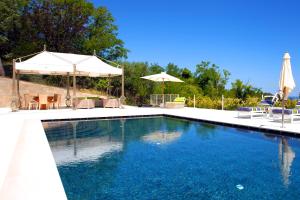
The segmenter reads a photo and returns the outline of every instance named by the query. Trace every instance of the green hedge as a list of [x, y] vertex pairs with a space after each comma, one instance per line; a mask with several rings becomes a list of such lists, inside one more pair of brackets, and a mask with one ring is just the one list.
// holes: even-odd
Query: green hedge
[[[235, 110], [239, 107], [246, 106], [258, 106], [260, 101], [260, 99], [258, 98], [247, 98], [247, 99], [243, 101], [242, 99], [234, 98], [224, 98], [224, 109], [227, 110]], [[196, 98], [196, 107], [200, 108], [217, 109], [221, 109], [222, 107], [222, 103], [221, 99], [213, 99], [209, 97], [205, 96], [201, 96]], [[193, 98], [188, 98], [187, 101], [187, 106], [192, 107], [194, 106], [194, 102]]]
[[[244, 100], [237, 98], [224, 98], [224, 109], [227, 110], [235, 110], [239, 107], [253, 107], [258, 106], [260, 102], [260, 98], [255, 97], [251, 97]], [[200, 96], [196, 98], [196, 107], [200, 108], [217, 109], [221, 109], [222, 105], [221, 98], [215, 99], [205, 96]], [[297, 100], [293, 100], [289, 99], [285, 102], [285, 107], [289, 109], [294, 108], [295, 108], [296, 104], [297, 104]], [[194, 106], [194, 102], [193, 98], [188, 98], [187, 101], [187, 106], [192, 107]], [[281, 102], [278, 102], [274, 105], [277, 107], [282, 107]]]

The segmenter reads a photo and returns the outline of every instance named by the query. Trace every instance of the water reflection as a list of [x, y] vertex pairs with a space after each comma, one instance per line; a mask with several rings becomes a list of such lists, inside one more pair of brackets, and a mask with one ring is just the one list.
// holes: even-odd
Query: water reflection
[[58, 166], [73, 163], [85, 161], [94, 161], [110, 153], [126, 149], [129, 141], [141, 140], [152, 143], [159, 143], [164, 144], [172, 142], [180, 138], [183, 131], [186, 131], [190, 127], [190, 122], [179, 120], [172, 120], [168, 118], [147, 118], [145, 119], [138, 119], [100, 120], [48, 122], [43, 123], [44, 128], [55, 159]]
[[281, 173], [283, 178], [283, 182], [285, 186], [288, 186], [290, 182], [289, 179], [289, 178], [291, 174], [291, 169], [293, 161], [295, 157], [295, 153], [289, 145], [288, 143], [288, 139], [284, 137], [283, 136], [280, 140], [279, 145], [279, 157]]
[[[100, 158], [109, 153], [116, 151], [121, 151], [123, 147], [122, 142], [120, 138], [123, 138], [124, 131], [121, 132], [122, 136], [119, 138], [113, 137], [107, 134], [103, 135], [95, 134], [97, 135], [91, 135], [88, 137], [82, 137], [82, 130], [89, 129], [91, 126], [97, 130], [100, 128], [94, 124], [96, 123], [89, 123], [90, 127], [85, 124], [83, 128], [82, 125], [84, 124], [79, 121], [73, 121], [71, 122], [60, 122], [59, 125], [50, 123], [44, 126], [49, 135], [54, 134], [57, 130], [67, 130], [69, 131], [64, 133], [68, 135], [61, 138], [60, 136], [58, 140], [53, 137], [48, 138], [51, 149], [57, 165], [59, 166], [64, 165], [86, 161], [94, 161]], [[111, 127], [111, 122], [107, 120], [107, 128]], [[67, 134], [71, 132], [70, 130], [70, 126], [72, 130], [72, 138]]]
[[170, 143], [175, 141], [181, 137], [182, 133], [177, 131], [172, 132], [162, 131], [156, 131], [147, 135], [143, 136], [143, 140], [150, 143], [154, 143], [165, 144]]
[[203, 124], [198, 124], [196, 127], [196, 131], [199, 136], [203, 139], [209, 139], [215, 135], [215, 131], [217, 128], [217, 126], [213, 124], [205, 123], [201, 123]]

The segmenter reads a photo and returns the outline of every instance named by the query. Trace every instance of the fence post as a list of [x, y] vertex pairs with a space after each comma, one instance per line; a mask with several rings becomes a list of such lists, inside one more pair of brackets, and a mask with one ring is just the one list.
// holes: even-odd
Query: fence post
[[194, 95], [194, 100], [193, 98], [194, 108], [196, 107], [195, 104], [195, 93]]
[[222, 110], [224, 110], [224, 95], [222, 95]]

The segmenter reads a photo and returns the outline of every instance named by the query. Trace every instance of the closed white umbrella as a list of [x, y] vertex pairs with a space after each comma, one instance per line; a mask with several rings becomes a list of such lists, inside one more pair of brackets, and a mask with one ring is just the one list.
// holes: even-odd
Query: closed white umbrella
[[[183, 82], [183, 81], [179, 79], [164, 72], [160, 72], [162, 73], [147, 76], [141, 77], [141, 78], [149, 80], [156, 82], [162, 82], [163, 84], [162, 88], [163, 90], [163, 98], [164, 96], [164, 82]], [[163, 104], [164, 102], [164, 97], [163, 99]]]
[[293, 161], [295, 157], [295, 153], [289, 145], [287, 139], [283, 137], [280, 142], [279, 145], [279, 155], [280, 167], [283, 178], [284, 185], [286, 185], [286, 187], [289, 183], [289, 178], [291, 174], [291, 169]]
[[289, 54], [290, 53], [285, 53], [283, 58], [283, 62], [280, 76], [279, 85], [279, 89], [282, 94], [282, 129], [284, 125], [284, 100], [286, 100], [290, 92], [295, 88], [295, 84], [292, 72], [290, 58], [291, 58]]

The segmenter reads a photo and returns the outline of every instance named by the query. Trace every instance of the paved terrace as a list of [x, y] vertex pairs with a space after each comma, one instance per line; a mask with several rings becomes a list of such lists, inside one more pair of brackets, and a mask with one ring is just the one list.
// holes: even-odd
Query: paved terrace
[[0, 156], [1, 160], [0, 169], [0, 199], [6, 200], [23, 199], [28, 199], [32, 200], [39, 199], [47, 199], [66, 200], [66, 196], [57, 170], [55, 162], [40, 120], [76, 119], [80, 119], [110, 117], [125, 117], [136, 116], [165, 115], [186, 118], [203, 121], [230, 125], [234, 125], [239, 127], [252, 128], [269, 132], [275, 131], [284, 134], [300, 134], [300, 121], [296, 121], [292, 124], [286, 122], [285, 128], [281, 128], [281, 123], [262, 118], [245, 119], [237, 118], [237, 111], [225, 111], [206, 109], [185, 108], [181, 109], [142, 108], [141, 108], [127, 106], [123, 109], [98, 108], [92, 109], [84, 109], [74, 110], [70, 109], [52, 110], [36, 110], [13, 112], [6, 112], [0, 109]]

